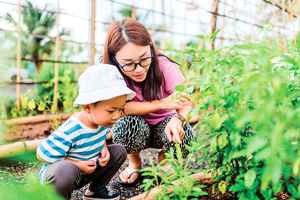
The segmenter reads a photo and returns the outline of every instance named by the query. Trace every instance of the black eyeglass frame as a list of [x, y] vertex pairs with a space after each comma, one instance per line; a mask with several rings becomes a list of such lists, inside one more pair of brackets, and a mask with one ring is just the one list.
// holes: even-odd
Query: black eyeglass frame
[[[151, 65], [152, 61], [152, 59], [155, 57], [151, 55], [151, 56], [146, 57], [141, 59], [136, 63], [137, 62], [131, 63], [134, 64], [134, 68], [131, 70], [126, 70], [124, 69], [128, 64], [121, 65], [117, 60], [114, 55], [113, 57], [112, 55], [112, 58], [114, 62], [122, 71], [127, 72], [131, 72], [135, 71], [138, 65], [142, 67], [143, 68], [145, 68]], [[149, 63], [147, 66], [143, 66], [141, 63], [141, 61], [145, 60], [147, 59], [151, 59], [150, 65]]]

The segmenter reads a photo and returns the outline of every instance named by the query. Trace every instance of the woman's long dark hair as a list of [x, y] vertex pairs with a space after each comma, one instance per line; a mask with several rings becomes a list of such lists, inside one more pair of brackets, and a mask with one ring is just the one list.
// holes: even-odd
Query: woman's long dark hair
[[[142, 94], [145, 100], [149, 101], [162, 98], [161, 97], [162, 88], [164, 88], [164, 78], [159, 68], [158, 57], [150, 35], [146, 28], [142, 24], [137, 21], [133, 19], [127, 19], [120, 22], [114, 22], [110, 27], [106, 39], [104, 47], [103, 58], [102, 62], [106, 64], [111, 64], [117, 66], [115, 59], [116, 54], [123, 46], [129, 42], [142, 46], [150, 46], [151, 53], [153, 57], [151, 64], [147, 73], [146, 79], [141, 83]], [[125, 75], [118, 67], [119, 71], [121, 72], [131, 88], [133, 87], [134, 81]]]

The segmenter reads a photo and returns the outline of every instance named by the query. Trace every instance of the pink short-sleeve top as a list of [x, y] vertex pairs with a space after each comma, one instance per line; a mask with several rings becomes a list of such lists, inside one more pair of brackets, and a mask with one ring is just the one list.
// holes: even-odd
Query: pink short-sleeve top
[[[184, 81], [184, 77], [180, 70], [178, 65], [167, 58], [163, 56], [159, 56], [158, 59], [159, 67], [165, 81], [164, 88], [162, 88], [162, 93], [161, 98], [163, 98], [167, 97], [172, 94], [175, 90], [176, 85], [180, 84]], [[155, 112], [154, 112], [143, 115], [144, 119], [151, 125], [155, 125], [162, 121], [167, 117], [174, 114], [175, 111], [165, 110], [160, 110]], [[138, 85], [134, 85], [132, 89], [136, 92], [136, 97], [132, 100], [140, 102], [146, 101], [145, 100], [142, 94], [141, 89]]]

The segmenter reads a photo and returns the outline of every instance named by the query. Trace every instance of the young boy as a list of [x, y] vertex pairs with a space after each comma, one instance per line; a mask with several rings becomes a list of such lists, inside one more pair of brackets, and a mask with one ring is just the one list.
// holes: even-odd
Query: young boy
[[79, 78], [79, 94], [74, 104], [78, 105], [82, 105], [82, 111], [75, 113], [46, 139], [38, 145], [37, 154], [38, 159], [46, 162], [40, 172], [41, 181], [45, 183], [50, 183], [54, 185], [57, 192], [66, 199], [70, 199], [72, 191], [80, 188], [89, 183], [90, 184], [84, 195], [83, 199], [88, 200], [113, 199], [119, 199], [120, 196], [118, 192], [108, 191], [106, 185], [117, 171], [125, 160], [127, 155], [125, 148], [117, 144], [106, 146], [105, 140], [107, 131], [106, 127], [111, 127], [118, 118], [122, 115], [124, 106], [127, 100], [132, 99], [136, 93], [127, 88], [126, 84], [116, 67], [106, 64], [102, 64], [89, 67], [86, 70]]

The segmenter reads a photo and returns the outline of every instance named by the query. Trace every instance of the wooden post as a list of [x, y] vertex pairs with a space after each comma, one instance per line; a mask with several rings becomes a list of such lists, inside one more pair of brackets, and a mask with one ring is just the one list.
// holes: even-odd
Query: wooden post
[[0, 159], [3, 158], [8, 158], [22, 153], [35, 151], [38, 145], [42, 140], [43, 139], [37, 139], [35, 140], [23, 141], [12, 143], [1, 145], [0, 146]]
[[21, 0], [18, 0], [17, 9], [18, 14], [17, 35], [17, 43], [16, 66], [16, 107], [19, 112], [21, 106], [20, 99], [20, 81], [20, 77], [21, 59], [21, 29], [20, 25], [21, 21]]
[[115, 13], [114, 10], [115, 10], [114, 7], [114, 2], [112, 1], [110, 1], [111, 11], [111, 21], [114, 21], [115, 20], [114, 13]]
[[[219, 0], [213, 0], [212, 3], [212, 8], [211, 12], [212, 10], [211, 23], [211, 34], [215, 33], [215, 32], [217, 28], [217, 16], [219, 5]], [[211, 49], [215, 49], [215, 38], [212, 38], [211, 43], [210, 45]]]
[[[187, 11], [185, 7], [184, 9], [183, 24], [183, 31], [185, 39], [185, 43], [184, 41], [185, 45], [187, 42], [186, 43], [187, 33], [187, 19], [186, 15], [187, 17], [187, 12], [185, 11]], [[186, 8], [186, 5], [185, 6]]]
[[299, 14], [296, 13], [292, 10], [288, 8], [284, 8], [286, 7], [281, 5], [284, 5], [284, 2], [281, 3], [280, 1], [278, 2], [279, 1], [269, 0], [261, 0], [268, 4], [270, 4], [285, 12], [289, 14], [294, 18], [297, 18]]
[[[162, 24], [161, 28], [163, 29], [163, 35], [162, 40], [165, 40], [166, 39], [168, 35], [167, 35], [168, 33], [166, 32], [167, 28], [166, 12], [166, 7], [165, 3], [166, 3], [165, 1], [161, 1], [162, 15]], [[164, 49], [166, 44], [165, 42], [161, 42], [159, 47]]]
[[[51, 109], [52, 113], [56, 113], [58, 108], [58, 103], [59, 93], [58, 89], [59, 79], [59, 63], [57, 62], [54, 65], [54, 85], [53, 100], [52, 107]], [[57, 10], [58, 12], [56, 18], [56, 25], [57, 35], [55, 39], [55, 61], [57, 61], [59, 60], [60, 54], [60, 44], [61, 42], [59, 36], [59, 11], [60, 9], [59, 0], [57, 0]]]
[[135, 19], [136, 20], [137, 20], [137, 16], [136, 12], [135, 1], [134, 0], [132, 1], [131, 12], [131, 18]]
[[96, 52], [95, 45], [95, 39], [96, 21], [96, 0], [90, 0], [90, 22], [89, 39], [89, 65], [91, 65], [95, 64], [95, 56]]
[[[224, 16], [222, 19], [222, 25], [220, 39], [220, 43], [222, 47], [224, 45], [224, 41], [225, 27], [225, 23], [226, 19]], [[227, 6], [223, 5], [223, 14], [226, 15], [226, 7]]]

